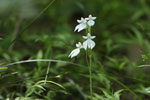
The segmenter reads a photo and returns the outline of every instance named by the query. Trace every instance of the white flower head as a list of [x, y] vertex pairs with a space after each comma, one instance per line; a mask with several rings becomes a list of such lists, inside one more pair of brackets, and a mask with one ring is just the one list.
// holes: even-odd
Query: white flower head
[[94, 25], [95, 23], [95, 21], [93, 21], [97, 18], [96, 17], [92, 17], [92, 15], [89, 15], [89, 17], [85, 19], [89, 21], [87, 22], [90, 27]]
[[70, 56], [67, 56], [72, 58], [76, 56], [80, 53], [80, 49], [84, 47], [82, 45], [79, 41], [76, 45], [77, 48], [73, 50], [72, 51], [69, 55]]
[[91, 39], [93, 39], [97, 36], [91, 36], [91, 34], [89, 32], [87, 36], [83, 36], [84, 39], [86, 39], [83, 43], [83, 47], [86, 51], [87, 48], [93, 49], [95, 46], [95, 42]]
[[76, 26], [74, 31], [76, 31], [80, 32], [82, 30], [87, 28], [87, 22], [86, 18], [81, 17], [81, 20], [77, 20], [78, 23], [80, 23]]
[[84, 47], [82, 45], [81, 42], [78, 42], [76, 45], [76, 47], [80, 49]]

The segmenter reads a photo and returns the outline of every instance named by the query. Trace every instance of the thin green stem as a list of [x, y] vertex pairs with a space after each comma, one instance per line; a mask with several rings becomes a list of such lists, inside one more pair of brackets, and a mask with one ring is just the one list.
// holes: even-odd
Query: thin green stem
[[91, 33], [91, 27], [88, 27], [88, 33], [92, 34]]
[[45, 79], [45, 84], [46, 84], [49, 72], [51, 61], [50, 63], [49, 61], [48, 66]]
[[88, 56], [88, 51], [86, 51], [86, 61], [88, 66], [89, 66], [89, 62], [88, 64], [89, 61]]
[[108, 76], [108, 77], [119, 84], [126, 89], [135, 96], [138, 100], [142, 100], [143, 99], [139, 96], [133, 91], [131, 90], [133, 89], [131, 89], [127, 86], [121, 82], [116, 79], [112, 77]]
[[[46, 74], [45, 79], [45, 85], [47, 82], [47, 80], [50, 68], [51, 64], [51, 62], [49, 62], [48, 65]], [[52, 50], [51, 52], [50, 59], [52, 55]], [[48, 49], [48, 51], [49, 51], [49, 50]]]
[[89, 58], [89, 69], [90, 81], [89, 79], [90, 83], [90, 96], [92, 100], [93, 91], [92, 86], [92, 62], [91, 53], [90, 51]]
[[[19, 33], [23, 33], [37, 20], [46, 10], [47, 12], [47, 9], [57, 0], [51, 0], [53, 1], [49, 1], [51, 2], [43, 9], [42, 10], [29, 24]], [[19, 39], [19, 35], [21, 34], [19, 34], [12, 40], [14, 41], [11, 41], [10, 48], [16, 40]]]
[[[91, 50], [89, 49], [87, 49], [86, 53], [86, 57], [88, 62], [87, 62], [89, 70], [89, 81], [90, 85], [89, 83], [90, 91], [90, 99], [92, 100], [93, 95], [92, 97], [93, 93], [93, 88], [92, 83], [93, 85], [92, 80], [92, 59]], [[87, 31], [86, 29], [86, 34], [90, 33], [91, 35], [91, 27], [88, 26]]]

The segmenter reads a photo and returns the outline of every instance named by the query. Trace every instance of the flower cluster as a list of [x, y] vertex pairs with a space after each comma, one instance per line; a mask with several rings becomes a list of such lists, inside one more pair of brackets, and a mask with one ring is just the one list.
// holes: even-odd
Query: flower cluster
[[[82, 36], [85, 40], [82, 45], [81, 41], [80, 43], [79, 41], [76, 45], [77, 48], [72, 51], [69, 56], [70, 57], [72, 58], [76, 56], [80, 53], [80, 49], [85, 48], [83, 49], [87, 50], [87, 48], [92, 49], [95, 47], [95, 42], [91, 39], [93, 39], [97, 36], [91, 36], [91, 32], [89, 31], [88, 30], [87, 36]], [[87, 29], [87, 30], [91, 28], [95, 23], [94, 21], [96, 18], [97, 17], [92, 17], [92, 15], [91, 16], [90, 14], [88, 18], [85, 18], [81, 17], [81, 20], [77, 20], [78, 23], [80, 23], [76, 26], [74, 31], [80, 32], [81, 31], [85, 29]]]

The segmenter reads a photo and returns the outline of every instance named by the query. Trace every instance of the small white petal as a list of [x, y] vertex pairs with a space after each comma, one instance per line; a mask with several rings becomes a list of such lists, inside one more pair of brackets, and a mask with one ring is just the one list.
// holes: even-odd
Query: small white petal
[[88, 48], [93, 49], [95, 46], [95, 42], [93, 40], [89, 39], [87, 40], [88, 42]]
[[77, 20], [78, 23], [81, 23], [81, 20]]
[[96, 23], [92, 20], [89, 20], [88, 23], [89, 26], [92, 26]]
[[81, 49], [82, 47], [81, 41], [80, 43], [79, 41], [76, 45], [77, 48]]
[[84, 40], [83, 47], [86, 51], [87, 48], [93, 49], [95, 46], [95, 42], [92, 40], [91, 39], [87, 39], [85, 42]]
[[76, 26], [74, 31], [76, 31], [80, 32], [82, 30], [87, 28], [87, 25], [84, 23], [80, 23], [82, 24], [79, 24]]
[[93, 39], [97, 36], [91, 36], [91, 39]]
[[81, 42], [78, 42], [79, 45], [81, 45]]
[[79, 44], [76, 44], [76, 47], [79, 47]]
[[91, 13], [88, 17], [89, 18], [84, 18], [87, 20], [95, 20], [96, 18], [97, 17], [92, 17]]
[[80, 24], [76, 26], [74, 31], [76, 31], [80, 28], [79, 27]]
[[82, 16], [81, 19], [82, 22], [85, 20]]
[[88, 32], [87, 36], [81, 36], [85, 39], [93, 39], [97, 36], [91, 36], [90, 32], [89, 34]]
[[68, 57], [71, 57], [72, 58], [76, 56], [80, 53], [80, 49], [78, 48], [76, 49], [75, 49], [72, 51]]
[[96, 18], [97, 17], [92, 17], [92, 20], [95, 20]]
[[92, 16], [93, 15], [89, 15], [89, 19], [91, 20], [95, 20], [97, 18]]
[[86, 51], [88, 44], [87, 40], [83, 42], [83, 47]]
[[88, 39], [88, 37], [86, 36], [81, 36], [85, 39]]
[[82, 30], [87, 28], [87, 25], [84, 23], [82, 23], [78, 25], [78, 32], [82, 31]]
[[89, 20], [89, 18], [84, 18], [87, 20]]
[[87, 28], [87, 23], [86, 25], [87, 21], [85, 18], [81, 17], [81, 20], [77, 20], [78, 23], [80, 23], [76, 26], [74, 31], [76, 31], [80, 32], [82, 30]]
[[88, 32], [87, 37], [91, 37], [91, 34], [89, 33]]
[[83, 21], [85, 20], [82, 16], [80, 20], [77, 20], [78, 24], [79, 23], [85, 22]]
[[89, 18], [92, 18], [92, 15], [90, 13]]

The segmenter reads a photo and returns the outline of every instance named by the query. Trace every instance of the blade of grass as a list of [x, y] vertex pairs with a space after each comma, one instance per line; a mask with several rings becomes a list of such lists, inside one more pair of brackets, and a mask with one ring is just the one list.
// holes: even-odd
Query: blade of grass
[[136, 97], [138, 100], [142, 100], [142, 98], [140, 97], [133, 91], [127, 86], [121, 82], [111, 77], [108, 77], [111, 79], [122, 86], [123, 87]]
[[[37, 20], [50, 6], [57, 0], [52, 0], [39, 14], [40, 15], [37, 15], [25, 28], [19, 33], [23, 33]], [[9, 47], [10, 48], [18, 38], [20, 34], [18, 34], [13, 40], [12, 42], [11, 40], [11, 43]]]
[[[48, 62], [48, 65], [45, 78], [45, 85], [48, 77], [51, 64], [51, 62]], [[53, 51], [51, 51], [50, 58], [49, 59], [53, 58], [52, 57]]]
[[51, 62], [49, 62], [48, 65], [46, 74], [45, 79], [45, 84], [46, 84], [49, 72], [51, 64]]
[[25, 60], [11, 63], [4, 65], [0, 65], [0, 67], [6, 67], [18, 64], [28, 63], [33, 62], [40, 62], [38, 61], [43, 62], [55, 62], [66, 63], [74, 65], [83, 67], [83, 65], [70, 62], [60, 60], [56, 60], [42, 59], [34, 59], [30, 60]]
[[84, 99], [84, 100], [88, 100], [87, 99], [83, 91], [79, 85], [74, 82], [71, 78], [67, 77], [67, 79], [74, 87], [75, 85], [75, 87], [79, 92]]
[[[35, 59], [31, 60], [25, 60], [11, 63], [4, 65], [0, 65], [0, 68], [5, 67], [9, 68], [8, 67], [10, 66], [19, 64], [28, 63], [40, 61], [43, 62], [55, 62], [58, 63], [56, 62], [63, 63], [67, 63], [72, 65], [81, 66], [79, 67], [83, 67], [87, 68], [85, 66], [78, 64], [70, 62], [60, 60], [56, 60], [42, 59]], [[5, 85], [8, 84], [6, 85], [13, 83], [11, 82], [7, 82], [9, 83], [5, 83]], [[25, 80], [20, 80], [15, 82], [16, 83], [17, 82], [21, 82]], [[5, 77], [0, 77], [3, 78]], [[57, 78], [56, 76], [55, 78]], [[1, 84], [0, 83], [0, 85], [1, 85]], [[4, 85], [4, 84], [3, 83], [3, 85]]]
[[[47, 83], [51, 83], [57, 86], [63, 88], [61, 89], [65, 89], [62, 85], [53, 81], [46, 81]], [[35, 84], [37, 85], [38, 84], [45, 83], [45, 80], [40, 80], [42, 81], [39, 81]]]
[[138, 65], [140, 66], [136, 66], [140, 68], [145, 67], [150, 67], [150, 65]]

